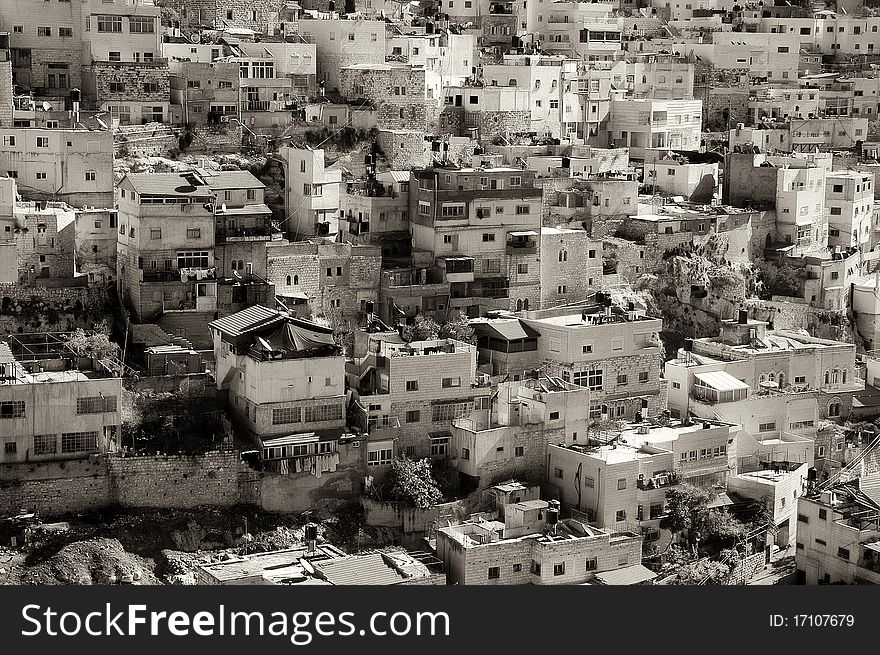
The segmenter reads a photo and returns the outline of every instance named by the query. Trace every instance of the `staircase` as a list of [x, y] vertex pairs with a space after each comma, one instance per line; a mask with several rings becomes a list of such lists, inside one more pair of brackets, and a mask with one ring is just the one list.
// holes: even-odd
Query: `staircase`
[[[213, 350], [213, 340], [207, 325], [214, 320], [214, 311], [204, 312], [188, 311], [186, 312], [167, 312], [157, 319], [156, 324], [173, 340], [169, 343], [177, 343], [198, 350]], [[180, 339], [179, 343], [173, 339]]]

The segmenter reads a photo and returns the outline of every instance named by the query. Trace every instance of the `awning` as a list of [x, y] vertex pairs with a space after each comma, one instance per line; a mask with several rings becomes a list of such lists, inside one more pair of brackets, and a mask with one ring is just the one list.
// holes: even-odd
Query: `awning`
[[489, 322], [476, 322], [471, 324], [477, 333], [509, 341], [540, 337], [540, 333], [517, 319], [511, 320], [505, 320]]
[[862, 544], [864, 548], [880, 553], [880, 540], [876, 541]]
[[619, 569], [601, 573], [596, 575], [596, 579], [601, 583], [607, 585], [632, 585], [641, 584], [655, 579], [657, 575], [642, 565], [638, 564]]
[[716, 372], [695, 373], [695, 377], [709, 387], [717, 391], [725, 391], [744, 390], [750, 388], [747, 384], [724, 371], [714, 371]]
[[509, 232], [509, 236], [538, 236], [538, 233], [534, 231], [515, 231]]

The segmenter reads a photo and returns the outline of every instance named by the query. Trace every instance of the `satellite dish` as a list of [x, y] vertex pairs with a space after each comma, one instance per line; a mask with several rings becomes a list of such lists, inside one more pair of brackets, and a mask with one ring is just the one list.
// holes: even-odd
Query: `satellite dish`
[[310, 575], [315, 575], [315, 569], [313, 565], [305, 558], [301, 558], [299, 561], [304, 570]]
[[201, 37], [200, 39], [200, 35], [198, 32], [194, 32], [190, 37], [191, 42], [196, 44], [200, 43]]

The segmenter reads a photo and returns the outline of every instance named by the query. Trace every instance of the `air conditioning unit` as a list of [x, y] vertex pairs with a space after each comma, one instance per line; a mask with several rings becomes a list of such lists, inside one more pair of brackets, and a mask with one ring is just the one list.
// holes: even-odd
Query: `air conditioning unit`
[[226, 123], [230, 122], [230, 117], [227, 115], [221, 115], [220, 118], [220, 122], [222, 123]]

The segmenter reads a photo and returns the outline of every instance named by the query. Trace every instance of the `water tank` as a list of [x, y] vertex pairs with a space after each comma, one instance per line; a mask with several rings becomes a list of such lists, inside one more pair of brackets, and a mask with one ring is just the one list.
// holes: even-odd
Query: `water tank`
[[742, 325], [748, 324], [748, 312], [745, 310], [739, 310], [738, 315], [738, 323]]
[[306, 541], [316, 541], [318, 533], [318, 528], [317, 524], [313, 523], [308, 523], [305, 527], [305, 537]]
[[808, 470], [807, 480], [810, 481], [816, 481], [817, 479], [817, 469], [814, 467], [810, 467]]

